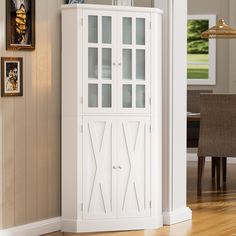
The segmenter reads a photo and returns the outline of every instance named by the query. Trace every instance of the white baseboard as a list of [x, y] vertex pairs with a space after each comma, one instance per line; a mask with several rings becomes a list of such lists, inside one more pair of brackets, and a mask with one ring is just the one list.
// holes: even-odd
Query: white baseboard
[[[197, 154], [195, 153], [187, 153], [187, 161], [197, 161], [198, 159]], [[227, 163], [232, 164], [236, 164], [236, 158], [227, 158]], [[207, 157], [206, 159], [207, 163], [209, 161], [211, 161], [211, 157]]]
[[104, 232], [121, 231], [134, 230], [153, 229], [157, 229], [162, 227], [163, 225], [163, 217], [156, 218], [152, 217], [149, 217], [145, 218], [140, 218], [129, 220], [129, 218], [121, 219], [112, 219], [90, 220], [85, 221], [75, 220], [63, 220], [62, 218], [62, 231], [65, 232], [73, 233]]
[[178, 223], [189, 220], [193, 219], [192, 218], [192, 212], [190, 208], [186, 207], [186, 208], [175, 210], [171, 212], [164, 212], [163, 215], [163, 221], [164, 225], [170, 225]]
[[11, 228], [3, 230], [0, 230], [0, 236], [38, 236], [44, 234], [46, 234], [61, 230], [61, 217], [56, 217], [58, 218], [53, 218], [24, 225]]

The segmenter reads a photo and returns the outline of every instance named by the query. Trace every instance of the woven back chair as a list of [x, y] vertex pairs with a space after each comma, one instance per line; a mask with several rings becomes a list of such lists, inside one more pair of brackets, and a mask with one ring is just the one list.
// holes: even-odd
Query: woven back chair
[[187, 93], [187, 111], [190, 112], [195, 113], [199, 113], [200, 111], [200, 94], [205, 93], [209, 93], [207, 94], [214, 92], [211, 90], [188, 90]]
[[217, 175], [217, 184], [218, 190], [220, 187], [220, 167], [223, 162], [223, 181], [226, 181], [226, 157], [236, 157], [236, 95], [228, 94], [202, 94], [200, 100], [201, 100], [200, 119], [200, 132], [198, 150], [198, 195], [201, 195], [201, 185], [202, 177], [205, 161], [205, 156], [210, 156], [214, 158], [216, 163]]
[[[196, 113], [200, 113], [200, 94], [205, 93], [212, 93], [212, 90], [188, 90], [187, 93], [187, 111], [189, 112]], [[188, 148], [193, 147], [198, 147], [199, 133], [199, 122], [192, 122], [187, 124], [187, 146]]]

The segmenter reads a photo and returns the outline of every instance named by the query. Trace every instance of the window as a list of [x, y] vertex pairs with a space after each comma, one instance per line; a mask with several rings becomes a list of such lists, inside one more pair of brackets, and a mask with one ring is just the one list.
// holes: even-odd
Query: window
[[215, 66], [216, 60], [216, 44], [215, 39], [209, 39], [211, 40], [201, 38], [201, 33], [214, 25], [216, 21], [216, 15], [188, 15], [188, 23], [187, 27], [188, 31], [187, 38], [187, 73], [188, 85], [216, 85], [216, 70]]

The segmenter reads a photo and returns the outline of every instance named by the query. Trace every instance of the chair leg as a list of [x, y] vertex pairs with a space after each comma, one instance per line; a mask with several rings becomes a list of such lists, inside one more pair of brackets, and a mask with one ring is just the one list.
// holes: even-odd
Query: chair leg
[[220, 190], [220, 181], [221, 177], [220, 179], [221, 172], [220, 169], [221, 171], [221, 158], [216, 158], [216, 164], [217, 178], [217, 189]]
[[197, 190], [197, 194], [199, 197], [202, 193], [202, 180], [203, 172], [205, 164], [205, 157], [199, 157], [198, 160], [198, 177]]
[[223, 178], [223, 183], [226, 183], [227, 175], [227, 159], [228, 158], [224, 157], [222, 159], [222, 164]]
[[214, 157], [212, 157], [212, 178], [214, 181], [215, 177], [216, 163], [216, 158]]

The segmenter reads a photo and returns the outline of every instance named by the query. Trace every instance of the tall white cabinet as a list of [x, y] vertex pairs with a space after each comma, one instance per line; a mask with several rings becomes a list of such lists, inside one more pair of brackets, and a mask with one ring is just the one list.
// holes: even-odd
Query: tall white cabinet
[[161, 198], [162, 194], [161, 181], [161, 160], [162, 156], [161, 147], [162, 132], [161, 127], [162, 108], [161, 103], [161, 70], [162, 66], [161, 59], [161, 11], [153, 8], [124, 7], [82, 4], [72, 4], [62, 6], [62, 223], [63, 231], [70, 232], [88, 232], [156, 228], [162, 226], [162, 211]]

